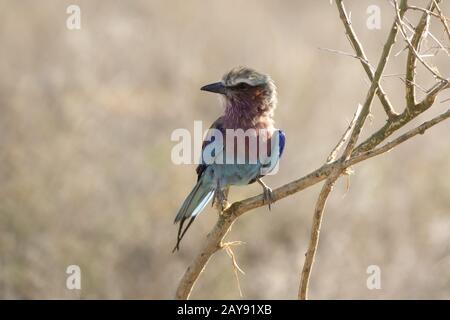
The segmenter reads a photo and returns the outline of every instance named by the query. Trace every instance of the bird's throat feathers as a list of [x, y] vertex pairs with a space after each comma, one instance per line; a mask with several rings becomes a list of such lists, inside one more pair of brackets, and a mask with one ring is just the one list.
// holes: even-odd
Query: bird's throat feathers
[[225, 97], [224, 101], [225, 107], [225, 112], [223, 118], [224, 127], [228, 129], [241, 129], [246, 130], [251, 128], [258, 129], [266, 129], [272, 132], [274, 123], [273, 116], [274, 110], [276, 106], [276, 101], [263, 96], [255, 95], [251, 97]]

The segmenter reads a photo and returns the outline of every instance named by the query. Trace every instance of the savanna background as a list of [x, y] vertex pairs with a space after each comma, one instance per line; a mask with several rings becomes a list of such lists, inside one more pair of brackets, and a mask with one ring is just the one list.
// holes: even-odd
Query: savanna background
[[[99, 1], [24, 1], [0, 0], [0, 298], [130, 298], [151, 299], [172, 298], [178, 282], [216, 220], [217, 213], [210, 206], [198, 218], [183, 241], [180, 252], [171, 254], [177, 231], [173, 218], [195, 181], [194, 165], [174, 165], [171, 160], [171, 132], [179, 127], [192, 130], [194, 120], [203, 120], [205, 128], [223, 112], [216, 96], [199, 91], [200, 86], [217, 80], [233, 66], [245, 65], [270, 74], [278, 86], [279, 100], [275, 124], [287, 133], [287, 145], [278, 174], [265, 179], [270, 186], [277, 187], [320, 166], [345, 129], [358, 103], [363, 103], [369, 83], [358, 60], [317, 49], [323, 47], [352, 52], [335, 7], [328, 1]], [[353, 177], [340, 179], [327, 205], [316, 264], [311, 279], [310, 297], [319, 299], [450, 298], [450, 126], [445, 122], [388, 153], [355, 166]], [[226, 239], [246, 242], [233, 250], [246, 275], [240, 277], [244, 298], [296, 298], [300, 271], [307, 245], [314, 204], [319, 190], [318, 185], [274, 204], [271, 213], [265, 206], [243, 216]], [[395, 13], [387, 1], [349, 1], [345, 2], [352, 13], [352, 23], [372, 63], [376, 63]], [[192, 298], [240, 298], [231, 262], [225, 251], [215, 255], [193, 290]], [[403, 81], [392, 75], [381, 81], [398, 112], [404, 108]], [[82, 274], [82, 291], [66, 289], [66, 266], [79, 264]], [[81, 7], [81, 30], [66, 29], [66, 8], [73, 3]], [[364, 138], [385, 122], [385, 116], [376, 98], [370, 123], [364, 130]], [[375, 4], [381, 7], [381, 30], [368, 30], [366, 7]], [[378, 265], [381, 269], [381, 290], [367, 290], [367, 266]], [[447, 90], [416, 124], [448, 109], [450, 94]], [[230, 197], [235, 200], [261, 193], [259, 185], [232, 188]], [[385, 74], [404, 74], [405, 52], [390, 60]], [[433, 60], [444, 75], [450, 72], [450, 58], [442, 51]], [[443, 1], [442, 11], [450, 13], [450, 3]], [[399, 39], [394, 50], [398, 52], [406, 45]], [[431, 84], [429, 77], [422, 77], [421, 84], [426, 87]], [[443, 33], [436, 29], [435, 36], [444, 41]], [[410, 13], [409, 20], [416, 21], [418, 16]], [[423, 6], [425, 1], [411, 2]]]

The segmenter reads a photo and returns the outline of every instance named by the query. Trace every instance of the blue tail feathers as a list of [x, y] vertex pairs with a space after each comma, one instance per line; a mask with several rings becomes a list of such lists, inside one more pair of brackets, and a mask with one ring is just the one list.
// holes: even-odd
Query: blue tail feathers
[[211, 199], [214, 193], [214, 189], [211, 185], [206, 183], [201, 179], [200, 179], [195, 186], [188, 196], [185, 200], [176, 217], [174, 223], [176, 223], [180, 221], [188, 218], [197, 216], [206, 206]]
[[[185, 200], [176, 217], [174, 223], [181, 222], [178, 231], [177, 242], [172, 252], [174, 252], [179, 249], [179, 245], [181, 240], [186, 232], [187, 231], [197, 215], [205, 208], [214, 195], [215, 190], [214, 186], [210, 183], [206, 182], [202, 175], [193, 189]], [[183, 226], [185, 222], [189, 218], [191, 219], [183, 231]]]

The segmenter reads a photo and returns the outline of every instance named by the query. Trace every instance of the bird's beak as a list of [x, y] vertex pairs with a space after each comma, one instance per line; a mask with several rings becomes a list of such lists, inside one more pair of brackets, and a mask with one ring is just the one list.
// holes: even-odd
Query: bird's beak
[[204, 91], [208, 91], [210, 92], [224, 94], [226, 93], [226, 89], [225, 85], [221, 82], [217, 82], [215, 83], [209, 84], [202, 87], [201, 88], [200, 90]]

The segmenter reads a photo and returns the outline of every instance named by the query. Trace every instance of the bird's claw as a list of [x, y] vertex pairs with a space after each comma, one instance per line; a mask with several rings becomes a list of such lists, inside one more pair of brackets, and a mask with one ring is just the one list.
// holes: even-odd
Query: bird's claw
[[225, 194], [222, 190], [219, 189], [215, 191], [215, 196], [214, 194], [213, 199], [212, 206], [215, 207], [218, 211], [223, 212], [229, 205], [227, 201], [227, 198]]
[[268, 205], [269, 211], [271, 211], [271, 203], [273, 203], [274, 202], [273, 197], [273, 193], [271, 188], [269, 187], [264, 187], [263, 191], [263, 195], [264, 203]]

